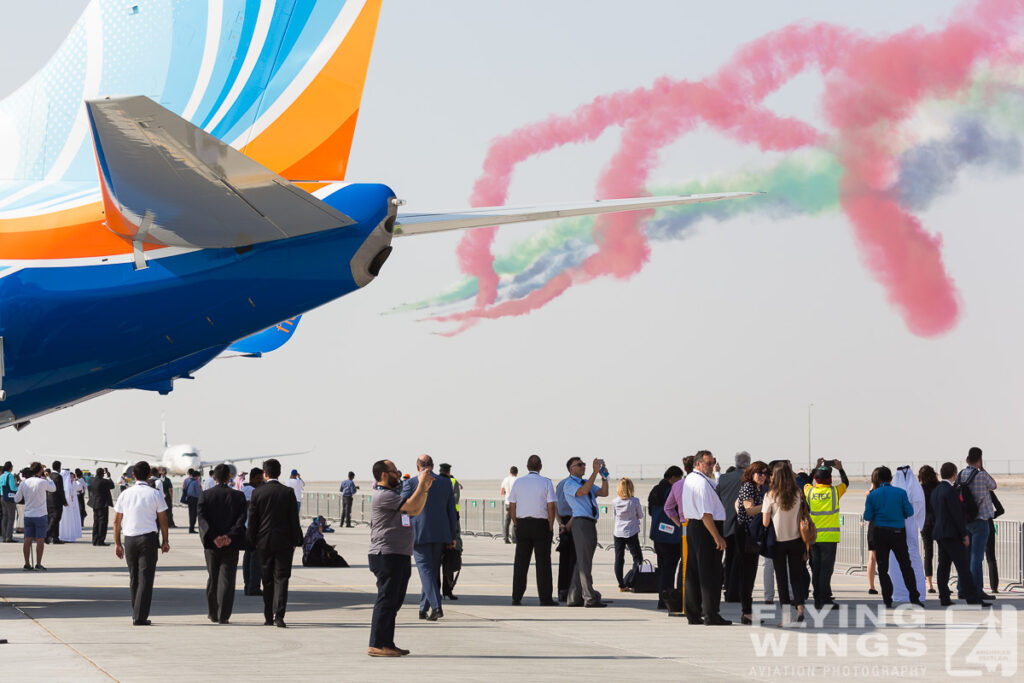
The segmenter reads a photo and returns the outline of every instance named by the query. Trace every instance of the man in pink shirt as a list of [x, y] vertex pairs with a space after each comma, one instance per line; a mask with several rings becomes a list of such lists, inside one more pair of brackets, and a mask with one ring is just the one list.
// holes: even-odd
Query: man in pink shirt
[[685, 477], [693, 471], [694, 461], [694, 455], [683, 457], [684, 478], [673, 484], [664, 506], [664, 512], [677, 526], [681, 526], [682, 493]]

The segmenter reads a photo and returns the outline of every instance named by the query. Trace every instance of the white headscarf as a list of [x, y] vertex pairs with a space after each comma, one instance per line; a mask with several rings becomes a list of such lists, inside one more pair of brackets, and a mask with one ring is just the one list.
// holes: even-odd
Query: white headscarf
[[73, 481], [73, 477], [69, 468], [65, 468], [61, 470], [61, 476], [65, 492], [65, 495], [68, 505], [78, 504], [74, 498]]

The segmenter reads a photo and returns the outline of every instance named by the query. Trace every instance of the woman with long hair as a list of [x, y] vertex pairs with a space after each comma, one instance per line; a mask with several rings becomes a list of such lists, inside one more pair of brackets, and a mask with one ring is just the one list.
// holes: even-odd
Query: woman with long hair
[[[788, 623], [788, 605], [793, 604], [796, 608], [798, 622], [804, 620], [804, 604], [807, 598], [810, 579], [805, 558], [806, 548], [800, 532], [800, 524], [804, 502], [803, 494], [798, 487], [791, 465], [787, 460], [777, 465], [773, 473], [769, 490], [764, 498], [762, 508], [762, 523], [764, 527], [774, 525], [776, 540], [774, 552], [774, 562], [780, 602], [783, 606], [783, 624]], [[793, 595], [789, 592], [792, 583]]]
[[639, 537], [640, 525], [643, 518], [643, 511], [638, 498], [634, 496], [634, 484], [630, 478], [625, 477], [620, 480], [617, 489], [617, 497], [612, 504], [614, 523], [613, 537], [614, 541], [614, 571], [618, 584], [620, 592], [627, 592], [633, 590], [625, 584], [623, 575], [624, 559], [624, 551], [627, 546], [632, 556], [634, 570], [638, 567], [643, 560]]
[[927, 582], [927, 589], [929, 593], [937, 592], [933, 585], [933, 556], [934, 544], [932, 536], [935, 520], [934, 513], [931, 502], [931, 494], [939, 484], [939, 478], [933, 467], [929, 465], [923, 465], [918, 472], [918, 480], [922, 487], [925, 499], [925, 520], [920, 531], [924, 549], [923, 563]]
[[757, 545], [750, 538], [749, 523], [761, 513], [763, 499], [767, 489], [768, 465], [761, 461], [754, 461], [744, 471], [737, 499], [737, 521], [736, 525], [737, 551], [739, 555], [741, 584], [741, 593], [740, 597], [742, 615], [741, 622], [748, 625], [752, 624], [752, 594], [757, 572], [759, 556]]

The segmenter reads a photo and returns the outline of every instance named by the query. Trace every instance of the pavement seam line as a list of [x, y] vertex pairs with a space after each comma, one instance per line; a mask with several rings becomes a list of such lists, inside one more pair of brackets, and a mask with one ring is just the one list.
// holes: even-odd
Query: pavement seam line
[[94, 661], [82, 652], [59, 636], [39, 621], [30, 615], [17, 605], [5, 596], [0, 596], [1, 599], [24, 617], [30, 620], [56, 640], [67, 647], [76, 654], [94, 666], [99, 671], [117, 683], [121, 682]]

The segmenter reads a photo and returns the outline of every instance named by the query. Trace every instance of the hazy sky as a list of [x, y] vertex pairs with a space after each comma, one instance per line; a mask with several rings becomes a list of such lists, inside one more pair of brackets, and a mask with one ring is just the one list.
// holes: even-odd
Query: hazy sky
[[[753, 213], [725, 222], [704, 222], [689, 240], [654, 243], [647, 268], [629, 280], [601, 279], [576, 288], [530, 316], [487, 321], [452, 339], [433, 334], [444, 329], [414, 313], [381, 315], [399, 304], [427, 297], [462, 279], [455, 258], [456, 233], [403, 238], [373, 285], [304, 316], [293, 341], [261, 360], [218, 359], [165, 398], [145, 391], [118, 392], [36, 421], [23, 432], [1, 431], [0, 443], [7, 458], [23, 460], [26, 451], [118, 457], [124, 449], [159, 450], [160, 413], [166, 411], [171, 442], [192, 441], [211, 459], [314, 447], [314, 453], [294, 460], [307, 480], [337, 478], [351, 468], [365, 478], [372, 461], [387, 456], [406, 469], [418, 453], [429, 452], [467, 478], [495, 478], [536, 451], [554, 475], [572, 454], [616, 463], [672, 463], [702, 447], [724, 457], [744, 448], [758, 458], [807, 460], [809, 404], [814, 456], [891, 462], [961, 460], [970, 445], [982, 445], [991, 464], [1019, 457], [1024, 408], [1024, 271], [1020, 268], [1022, 176], [969, 170], [919, 217], [929, 231], [942, 237], [945, 263], [960, 292], [963, 313], [957, 327], [936, 339], [913, 336], [866, 269], [843, 214], [781, 219]], [[385, 0], [349, 168], [349, 179], [387, 182], [412, 210], [466, 207], [490, 140], [517, 127], [570, 111], [598, 95], [648, 85], [659, 77], [700, 79], [715, 71], [744, 43], [795, 21], [824, 20], [883, 34], [915, 25], [935, 28], [958, 3], [946, 1], [841, 3], [516, 2]], [[516, 170], [508, 204], [594, 198], [595, 179], [619, 141], [616, 129], [591, 144], [567, 147], [525, 163]], [[36, 9], [7, 9], [0, 32], [0, 92], [7, 93], [42, 65], [85, 3], [64, 1]], [[676, 184], [767, 164], [778, 157], [702, 130], [663, 149], [651, 186]], [[803, 74], [766, 101], [776, 111], [819, 123], [820, 81]], [[538, 228], [526, 224], [500, 231], [496, 252]]]

